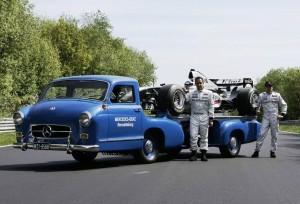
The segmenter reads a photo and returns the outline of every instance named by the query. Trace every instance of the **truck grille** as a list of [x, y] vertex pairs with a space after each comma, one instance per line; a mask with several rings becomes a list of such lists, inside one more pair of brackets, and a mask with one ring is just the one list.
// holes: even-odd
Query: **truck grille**
[[71, 133], [71, 128], [68, 126], [58, 125], [54, 125], [44, 124], [42, 125], [32, 125], [31, 130], [33, 136], [35, 137], [54, 138], [63, 138], [68, 137]]

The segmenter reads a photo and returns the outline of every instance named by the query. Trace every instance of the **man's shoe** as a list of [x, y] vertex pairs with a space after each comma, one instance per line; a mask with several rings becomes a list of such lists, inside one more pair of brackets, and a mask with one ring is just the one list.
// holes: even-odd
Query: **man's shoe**
[[276, 158], [276, 156], [275, 152], [270, 151], [270, 157], [272, 158]]
[[197, 151], [192, 151], [191, 155], [192, 155], [189, 159], [189, 161], [196, 161], [197, 159]]
[[258, 158], [259, 156], [259, 151], [255, 151], [252, 156], [252, 158]]
[[207, 150], [201, 150], [201, 161], [208, 161], [206, 155]]

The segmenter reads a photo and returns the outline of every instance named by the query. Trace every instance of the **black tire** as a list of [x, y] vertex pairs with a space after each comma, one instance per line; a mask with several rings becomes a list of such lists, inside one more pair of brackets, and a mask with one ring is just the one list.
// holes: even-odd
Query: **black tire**
[[252, 116], [256, 115], [255, 110], [255, 103], [256, 103], [259, 96], [259, 94], [257, 90], [253, 88], [243, 88], [239, 90], [235, 103], [236, 103], [237, 112], [238, 110], [240, 116], [241, 115], [247, 115]]
[[233, 135], [232, 135], [229, 140], [228, 144], [223, 146], [220, 146], [219, 149], [222, 156], [228, 158], [232, 158], [237, 157], [240, 151], [241, 147], [241, 142], [239, 138], [237, 136]]
[[157, 160], [158, 156], [159, 153], [157, 144], [155, 138], [151, 136], [145, 136], [143, 144], [143, 148], [139, 150], [134, 154], [133, 155], [135, 159], [139, 162], [144, 163], [153, 163]]
[[182, 87], [178, 85], [174, 84], [164, 85], [159, 91], [158, 96], [158, 107], [160, 111], [164, 112], [169, 111], [169, 113], [173, 116], [177, 116], [182, 113], [183, 113], [184, 109], [185, 101], [185, 92], [184, 92]]
[[82, 163], [88, 163], [94, 160], [96, 157], [98, 153], [99, 152], [92, 152], [76, 151], [72, 151], [72, 155], [75, 160]]

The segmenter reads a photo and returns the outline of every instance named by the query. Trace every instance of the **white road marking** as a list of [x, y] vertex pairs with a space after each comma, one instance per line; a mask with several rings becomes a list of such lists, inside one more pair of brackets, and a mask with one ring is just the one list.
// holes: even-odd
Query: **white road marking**
[[149, 171], [148, 171], [142, 171], [138, 172], [134, 172], [132, 173], [138, 175], [145, 174], [149, 173]]

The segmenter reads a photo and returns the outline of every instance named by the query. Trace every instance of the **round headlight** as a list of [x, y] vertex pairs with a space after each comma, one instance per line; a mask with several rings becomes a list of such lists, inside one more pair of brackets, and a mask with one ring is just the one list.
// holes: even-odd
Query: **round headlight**
[[88, 112], [84, 112], [80, 115], [79, 122], [81, 125], [81, 126], [86, 127], [87, 127], [91, 124], [92, 118], [91, 114]]
[[13, 122], [14, 120], [15, 125], [21, 125], [23, 123], [24, 119], [24, 114], [22, 112], [18, 111], [19, 112], [14, 113], [13, 118]]

